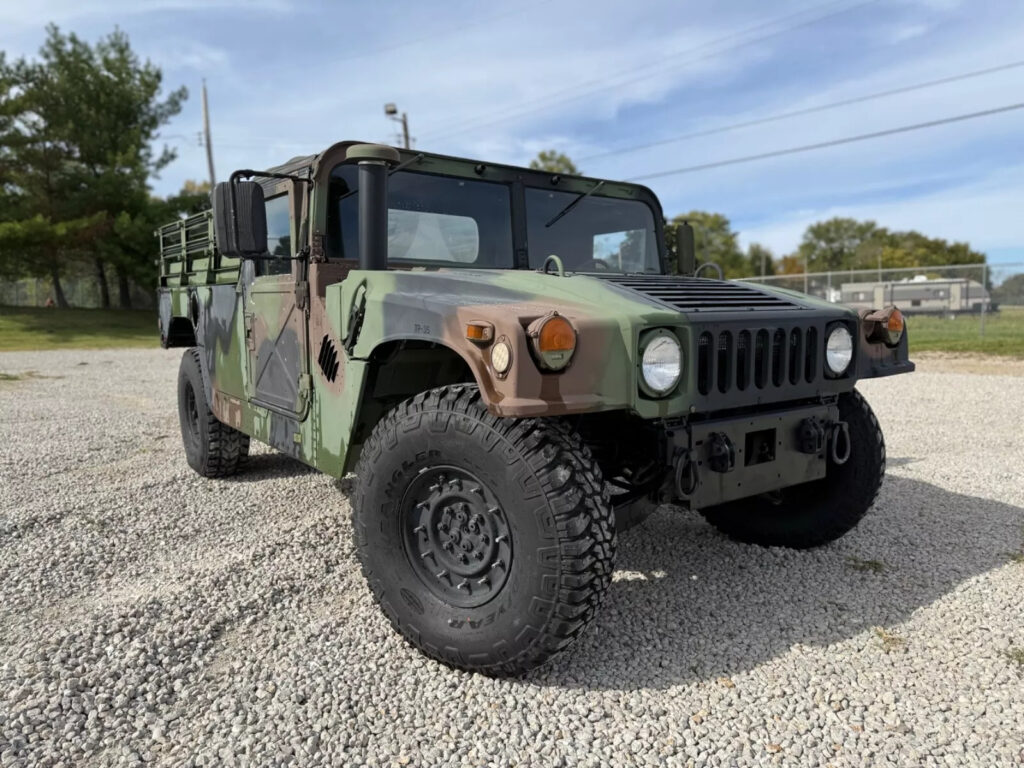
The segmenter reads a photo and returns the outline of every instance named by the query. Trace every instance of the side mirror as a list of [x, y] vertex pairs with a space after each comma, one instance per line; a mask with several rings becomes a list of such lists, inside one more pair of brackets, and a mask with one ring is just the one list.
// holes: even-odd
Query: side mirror
[[212, 202], [217, 248], [223, 255], [233, 258], [244, 258], [267, 254], [267, 234], [266, 213], [262, 185], [252, 181], [230, 181], [215, 184]]
[[696, 259], [695, 238], [693, 228], [687, 221], [676, 226], [676, 245], [678, 269], [678, 273], [682, 275], [694, 275], [696, 268]]

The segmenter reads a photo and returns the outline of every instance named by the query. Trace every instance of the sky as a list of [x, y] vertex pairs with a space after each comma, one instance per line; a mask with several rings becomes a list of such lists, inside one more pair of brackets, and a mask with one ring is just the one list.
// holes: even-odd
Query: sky
[[[701, 0], [646, 0], [532, 0], [477, 2], [242, 0], [39, 0], [0, 3], [0, 47], [13, 57], [36, 53], [50, 21], [91, 41], [120, 26], [137, 52], [162, 68], [168, 89], [185, 84], [191, 94], [181, 114], [162, 130], [162, 142], [176, 148], [179, 156], [152, 184], [159, 195], [176, 192], [185, 180], [207, 178], [205, 151], [196, 140], [201, 127], [200, 82], [208, 82], [215, 164], [220, 179], [239, 167], [267, 167], [345, 139], [398, 143], [398, 126], [383, 114], [386, 101], [407, 113], [417, 149], [524, 165], [543, 148], [567, 153], [588, 176], [625, 179], [896, 128], [1024, 102], [1024, 65], [969, 79], [725, 132], [720, 127], [1024, 61], [1024, 4], [1016, 0]], [[780, 256], [795, 249], [807, 224], [833, 216], [848, 216], [969, 243], [995, 263], [1024, 262], [1024, 109], [815, 151], [649, 179], [668, 216], [699, 208], [728, 215], [743, 245], [759, 241]], [[630, 148], [714, 129], [707, 135], [641, 149]]]

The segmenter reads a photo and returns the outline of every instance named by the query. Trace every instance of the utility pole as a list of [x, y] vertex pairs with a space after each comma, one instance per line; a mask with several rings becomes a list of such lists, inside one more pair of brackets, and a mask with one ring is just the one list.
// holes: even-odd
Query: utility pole
[[399, 117], [396, 104], [392, 103], [387, 103], [384, 108], [386, 116], [397, 122], [401, 123], [402, 128], [403, 147], [410, 150], [411, 146], [407, 114], [403, 111]]
[[207, 157], [210, 186], [212, 190], [216, 183], [215, 176], [212, 145], [210, 132], [209, 113], [206, 84], [204, 78], [202, 82], [202, 103], [203, 125], [203, 134]]

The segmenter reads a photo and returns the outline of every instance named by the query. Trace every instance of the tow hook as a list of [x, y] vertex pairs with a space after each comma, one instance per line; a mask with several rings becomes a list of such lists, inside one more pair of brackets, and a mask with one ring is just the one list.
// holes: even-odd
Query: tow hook
[[695, 492], [698, 482], [698, 478], [696, 464], [689, 451], [682, 451], [677, 455], [675, 467], [675, 490], [679, 498], [688, 498]]
[[819, 454], [824, 448], [827, 434], [826, 430], [827, 424], [812, 416], [802, 420], [798, 428], [798, 445], [801, 452], [807, 454]]
[[849, 459], [852, 451], [852, 447], [848, 425], [845, 421], [835, 422], [832, 428], [831, 441], [831, 457], [834, 464], [839, 465], [844, 465]]
[[720, 473], [730, 472], [735, 466], [735, 448], [732, 442], [725, 433], [715, 432], [708, 437], [708, 448], [709, 454], [708, 463], [710, 470]]

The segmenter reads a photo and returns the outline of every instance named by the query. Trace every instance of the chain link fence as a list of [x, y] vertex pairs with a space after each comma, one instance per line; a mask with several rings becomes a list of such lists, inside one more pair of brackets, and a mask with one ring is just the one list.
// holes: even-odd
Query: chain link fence
[[848, 270], [741, 278], [747, 282], [761, 283], [808, 294], [835, 303], [840, 303], [856, 308], [875, 308], [895, 303], [906, 315], [929, 315], [945, 317], [972, 315], [979, 318], [979, 334], [984, 335], [986, 316], [1003, 308], [1024, 308], [1024, 263], [1014, 264], [978, 264], [888, 269]]
[[[0, 306], [25, 307], [42, 307], [55, 305], [56, 299], [52, 284], [49, 279], [35, 279], [30, 278], [14, 281], [0, 281]], [[96, 278], [85, 276], [71, 276], [62, 278], [61, 284], [66, 298], [70, 306], [81, 308], [100, 308], [102, 304], [102, 295]], [[155, 293], [132, 283], [130, 287], [130, 296], [133, 309], [155, 309]], [[109, 281], [111, 307], [116, 309], [119, 305], [119, 295], [116, 281]]]

